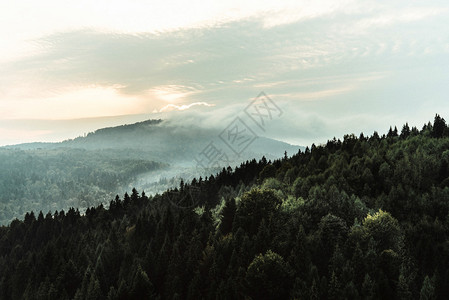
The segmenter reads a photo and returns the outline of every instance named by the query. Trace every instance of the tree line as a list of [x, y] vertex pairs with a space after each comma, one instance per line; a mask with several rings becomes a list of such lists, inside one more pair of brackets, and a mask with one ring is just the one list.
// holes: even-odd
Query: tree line
[[434, 121], [418, 129], [405, 124], [402, 129], [392, 128], [385, 135], [345, 135], [342, 140], [335, 138], [320, 146], [312, 146], [289, 157], [271, 161], [264, 159], [247, 161], [235, 169], [225, 168], [217, 174], [184, 183], [177, 188], [149, 197], [135, 189], [121, 197], [117, 196], [107, 206], [92, 206], [83, 214], [73, 208], [44, 214], [28, 212], [23, 220], [16, 220], [0, 228], [0, 299], [351, 299], [445, 299], [449, 293], [449, 130], [444, 119], [436, 114]]

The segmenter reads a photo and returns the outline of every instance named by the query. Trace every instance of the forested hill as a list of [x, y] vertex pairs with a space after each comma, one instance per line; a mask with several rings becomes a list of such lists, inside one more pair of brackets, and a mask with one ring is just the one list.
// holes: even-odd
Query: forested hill
[[132, 124], [127, 124], [113, 127], [109, 127], [96, 130], [95, 132], [91, 133], [90, 133], [86, 136], [89, 137], [97, 135], [101, 135], [114, 134], [118, 132], [131, 132], [139, 128], [151, 127], [151, 125], [156, 125], [161, 123], [163, 121], [160, 119], [150, 119], [145, 121], [139, 122]]
[[347, 135], [341, 140], [336, 138], [321, 146], [313, 146], [292, 156], [270, 162], [265, 159], [248, 161], [233, 171], [229, 168], [214, 176], [196, 179], [164, 194], [148, 197], [135, 190], [111, 201], [108, 210], [101, 206], [89, 208], [83, 217], [74, 209], [46, 214], [29, 212], [23, 221], [15, 220], [9, 226], [0, 228], [0, 299], [314, 299], [446, 299], [449, 294], [449, 130], [443, 118], [437, 115], [433, 123], [428, 123], [420, 130], [404, 125], [401, 130], [392, 129], [385, 135]]
[[[97, 149], [104, 149], [106, 145], [110, 147], [113, 145], [115, 148], [120, 147], [125, 147], [125, 145], [117, 143], [110, 137], [115, 137], [119, 136], [125, 139], [129, 134], [133, 137], [137, 134], [144, 134], [148, 131], [155, 131], [157, 125], [163, 122], [161, 119], [151, 119], [144, 121], [130, 124], [126, 124], [117, 126], [101, 128], [89, 133], [85, 133], [84, 136], [80, 136], [74, 139], [68, 139], [62, 142], [36, 142], [13, 145], [9, 145], [3, 148], [21, 149], [24, 150], [34, 149], [63, 148], [71, 147], [76, 148], [85, 148], [81, 145], [91, 143], [91, 147]], [[104, 142], [108, 141], [107, 145], [99, 142]]]
[[[128, 156], [148, 159], [173, 165], [177, 163], [187, 163], [193, 165], [195, 162], [194, 158], [211, 142], [221, 144], [219, 137], [222, 129], [206, 128], [192, 124], [180, 124], [170, 120], [150, 119], [145, 121], [132, 124], [128, 124], [100, 129], [74, 139], [70, 139], [59, 143], [32, 143], [13, 145], [6, 148], [27, 150], [40, 149], [58, 149], [63, 148], [93, 150], [103, 150], [126, 151]], [[274, 159], [282, 156], [285, 150], [289, 153], [296, 152], [299, 146], [291, 145], [287, 143], [264, 137], [259, 136], [240, 154], [239, 161], [263, 156]], [[228, 151], [231, 157], [232, 151]]]
[[[101, 129], [78, 138], [58, 143], [34, 143], [0, 147], [0, 225], [6, 225], [15, 218], [23, 218], [27, 211], [52, 211], [76, 207], [83, 211], [88, 207], [108, 203], [117, 193], [121, 194], [135, 186], [152, 194], [165, 190], [178, 184], [180, 175], [192, 173], [198, 155], [210, 142], [218, 139], [219, 131], [192, 126], [175, 124], [174, 122], [158, 120], [148, 120], [142, 122]], [[260, 137], [247, 147], [240, 157], [234, 157], [234, 166], [247, 159], [265, 156], [269, 159], [281, 157], [285, 152], [296, 153], [299, 147], [271, 139]]]

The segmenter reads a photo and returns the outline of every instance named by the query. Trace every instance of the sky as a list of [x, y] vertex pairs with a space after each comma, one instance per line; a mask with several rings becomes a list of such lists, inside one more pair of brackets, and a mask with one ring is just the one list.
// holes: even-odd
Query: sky
[[68, 1], [52, 0], [29, 1], [0, 2], [0, 145], [37, 141], [58, 141], [79, 136], [98, 128], [157, 118], [206, 127], [224, 128], [264, 91], [283, 113], [257, 133], [298, 145], [308, 145], [350, 133], [386, 132], [390, 125], [401, 127], [405, 122], [420, 127], [438, 113], [449, 120], [449, 4], [445, 1], [275, 1], [183, 1], [175, 0], [153, 1], [131, 0]]

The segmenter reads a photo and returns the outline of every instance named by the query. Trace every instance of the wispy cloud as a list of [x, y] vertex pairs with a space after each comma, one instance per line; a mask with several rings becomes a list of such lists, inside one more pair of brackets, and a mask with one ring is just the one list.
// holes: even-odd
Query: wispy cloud
[[198, 90], [192, 87], [185, 86], [181, 85], [167, 85], [163, 86], [159, 86], [149, 89], [148, 93], [151, 97], [156, 98], [165, 102], [179, 102], [184, 100], [188, 97], [193, 95], [199, 92]]
[[395, 12], [386, 12], [380, 13], [372, 17], [365, 18], [355, 24], [354, 28], [361, 30], [368, 28], [390, 26], [396, 23], [407, 23], [414, 22], [440, 15], [443, 15], [447, 13], [448, 9], [447, 7], [422, 7], [418, 8], [412, 7], [414, 8], [410, 8], [400, 9]]
[[205, 102], [196, 102], [191, 104], [183, 105], [169, 104], [160, 109], [158, 112], [162, 112], [174, 110], [183, 111], [188, 109], [194, 106], [204, 106], [211, 107], [215, 106], [214, 104], [210, 104]]
[[324, 100], [331, 97], [342, 94], [347, 93], [354, 90], [356, 86], [345, 86], [340, 88], [322, 90], [310, 92], [287, 93], [285, 94], [276, 94], [272, 96], [281, 99], [287, 99], [299, 101], [310, 101], [318, 99]]
[[[344, 122], [354, 122], [347, 116], [357, 116], [369, 112], [373, 115], [382, 115], [382, 110], [406, 112], [414, 112], [422, 103], [422, 98], [431, 100], [441, 108], [447, 93], [447, 70], [443, 68], [449, 61], [449, 44], [448, 7], [444, 2], [412, 3], [401, 1], [386, 3], [346, 0], [337, 2], [328, 0], [311, 3], [303, 1], [287, 1], [280, 6], [277, 1], [245, 2], [239, 5], [232, 1], [224, 4], [206, 18], [192, 19], [169, 25], [163, 30], [146, 30], [141, 23], [123, 30], [116, 30], [114, 26], [103, 29], [95, 25], [88, 29], [77, 26], [65, 28], [58, 33], [51, 32], [33, 40], [33, 54], [0, 63], [0, 108], [4, 118], [47, 118], [51, 115], [67, 118], [76, 111], [76, 117], [138, 113], [179, 113], [195, 122], [199, 113], [205, 122], [217, 123], [235, 115], [247, 105], [249, 100], [263, 90], [271, 94], [292, 113], [291, 119], [300, 111], [302, 116], [317, 116], [308, 123], [313, 129], [321, 124], [326, 132], [335, 128], [327, 120], [338, 119]], [[142, 1], [127, 8], [132, 11], [138, 7], [148, 7]], [[205, 2], [195, 0], [192, 7], [201, 6]], [[222, 14], [218, 20], [212, 20], [218, 11]], [[142, 22], [141, 13], [136, 15], [136, 22]]]

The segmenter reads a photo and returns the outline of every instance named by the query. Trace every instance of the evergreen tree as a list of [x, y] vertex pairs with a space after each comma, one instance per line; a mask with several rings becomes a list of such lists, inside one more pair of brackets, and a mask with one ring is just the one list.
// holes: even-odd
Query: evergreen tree
[[438, 138], [442, 138], [445, 133], [447, 128], [446, 123], [446, 121], [437, 114], [435, 115], [432, 133], [432, 137]]
[[420, 294], [420, 300], [430, 300], [435, 299], [435, 292], [434, 281], [427, 276], [425, 276], [421, 289]]
[[247, 283], [247, 293], [254, 299], [284, 299], [288, 298], [291, 285], [291, 278], [292, 272], [289, 265], [285, 262], [281, 256], [269, 250], [263, 255], [261, 254], [255, 257], [249, 266], [247, 270], [245, 279]]

